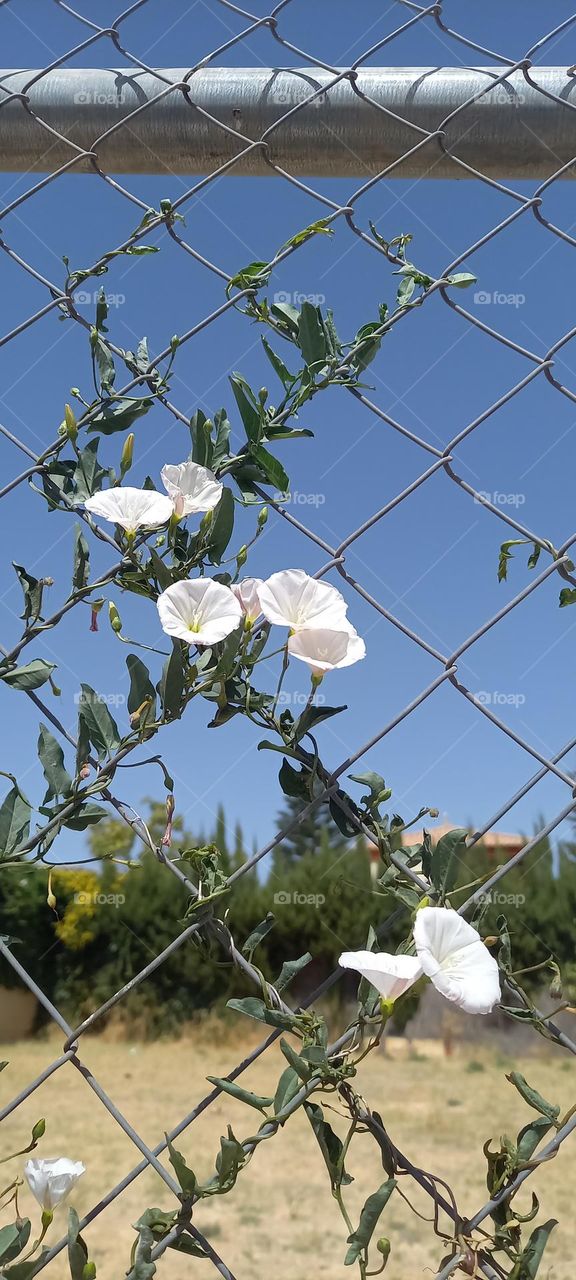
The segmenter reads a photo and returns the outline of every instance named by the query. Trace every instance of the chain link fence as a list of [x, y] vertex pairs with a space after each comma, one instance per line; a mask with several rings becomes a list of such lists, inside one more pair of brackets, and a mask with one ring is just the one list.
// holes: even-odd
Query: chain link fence
[[[528, 87], [554, 101], [560, 114], [576, 110], [568, 95], [542, 90], [533, 67], [553, 50], [558, 37], [576, 23], [576, 14], [512, 59], [483, 46], [446, 23], [441, 2], [424, 7], [407, 0], [397, 0], [398, 25], [374, 45], [366, 34], [362, 51], [345, 69], [331, 66], [293, 43], [284, 30], [297, 0], [282, 0], [271, 12], [257, 15], [228, 0], [213, 0], [212, 9], [222, 17], [223, 42], [172, 84], [169, 75], [146, 64], [130, 47], [130, 33], [143, 9], [153, 11], [160, 26], [167, 12], [152, 0], [138, 0], [107, 27], [58, 0], [53, 4], [78, 26], [78, 43], [61, 51], [40, 71], [26, 75], [16, 91], [9, 74], [0, 85], [0, 111], [17, 106], [43, 135], [42, 177], [32, 181], [0, 211], [2, 260], [33, 279], [45, 294], [42, 304], [0, 337], [3, 348], [37, 326], [37, 343], [47, 340], [41, 321], [63, 317], [88, 334], [92, 326], [77, 304], [86, 279], [97, 277], [114, 255], [136, 251], [153, 231], [170, 240], [180, 253], [183, 276], [191, 264], [222, 282], [223, 300], [172, 344], [150, 357], [116, 395], [150, 391], [167, 419], [188, 425], [189, 417], [157, 382], [157, 368], [186, 351], [201, 333], [216, 334], [224, 315], [256, 296], [254, 278], [231, 276], [229, 242], [225, 262], [211, 262], [195, 246], [177, 215], [199, 199], [209, 200], [211, 189], [256, 151], [276, 181], [294, 186], [315, 202], [325, 227], [340, 227], [364, 245], [366, 271], [382, 260], [403, 267], [400, 251], [363, 225], [363, 198], [370, 190], [401, 174], [407, 153], [425, 152], [432, 177], [437, 162], [469, 180], [472, 201], [489, 188], [509, 209], [435, 279], [420, 281], [416, 308], [408, 295], [376, 331], [377, 338], [404, 320], [417, 329], [420, 311], [435, 294], [465, 326], [475, 326], [500, 352], [513, 352], [522, 366], [521, 377], [441, 448], [395, 417], [362, 386], [346, 384], [346, 360], [342, 368], [342, 391], [366, 411], [366, 431], [399, 433], [421, 455], [421, 469], [408, 484], [352, 531], [330, 542], [293, 513], [270, 485], [259, 490], [276, 517], [324, 558], [315, 575], [342, 581], [437, 666], [436, 674], [411, 701], [332, 769], [322, 772], [322, 788], [305, 809], [308, 813], [331, 796], [355, 830], [373, 840], [373, 831], [349, 808], [338, 781], [371, 748], [386, 741], [425, 702], [445, 686], [526, 754], [527, 780], [470, 836], [470, 845], [481, 841], [544, 777], [555, 777], [566, 791], [563, 802], [552, 818], [459, 908], [465, 914], [575, 810], [574, 781], [565, 759], [576, 745], [576, 736], [550, 753], [512, 727], [464, 683], [460, 663], [479, 641], [555, 576], [568, 592], [576, 587], [570, 555], [576, 532], [554, 549], [543, 531], [530, 528], [459, 474], [459, 448], [537, 379], [545, 379], [559, 396], [574, 404], [576, 395], [561, 379], [557, 359], [576, 335], [576, 327], [560, 335], [544, 353], [529, 349], [467, 308], [465, 294], [456, 296], [449, 279], [466, 267], [471, 254], [503, 235], [518, 220], [535, 219], [544, 236], [575, 246], [576, 238], [547, 215], [549, 191], [571, 166], [550, 156], [550, 176], [527, 195], [467, 163], [464, 144], [456, 153], [447, 144], [447, 130], [478, 101], [496, 99], [495, 112], [521, 76]], [[509, 539], [528, 543], [548, 561], [522, 589], [452, 650], [440, 648], [392, 612], [347, 566], [347, 553], [371, 530], [384, 530], [388, 516], [436, 477], [482, 507]], [[439, 38], [445, 62], [484, 59], [493, 69], [480, 93], [453, 110], [432, 132], [402, 119], [414, 138], [410, 151], [350, 190], [344, 202], [335, 201], [311, 182], [295, 176], [273, 158], [275, 144], [281, 149], [282, 130], [320, 97], [324, 103], [344, 80], [378, 118], [382, 132], [396, 115], [358, 87], [359, 73], [375, 56], [385, 63], [390, 46], [418, 23], [432, 25]], [[212, 131], [221, 131], [236, 154], [187, 188], [179, 198], [157, 212], [134, 190], [102, 166], [101, 157], [112, 134], [144, 124], [150, 100], [83, 148], [66, 139], [37, 114], [32, 102], [34, 86], [90, 49], [132, 72], [145, 72], [157, 81], [157, 99], [176, 100], [192, 113], [201, 114]], [[71, 274], [63, 288], [11, 246], [11, 229], [19, 211], [44, 198], [48, 189], [76, 168], [91, 171], [115, 199], [128, 201], [142, 219], [139, 229], [80, 275]], [[174, 1196], [181, 1199], [181, 1186], [163, 1162], [167, 1140], [150, 1147], [120, 1111], [80, 1056], [82, 1037], [189, 939], [205, 928], [259, 992], [261, 978], [220, 920], [194, 921], [125, 986], [76, 1027], [69, 1026], [4, 941], [1, 953], [45, 1008], [66, 1039], [61, 1054], [0, 1112], [3, 1119], [69, 1063], [131, 1140], [138, 1155], [134, 1165], [85, 1216], [82, 1226], [92, 1223], [144, 1171], [151, 1167]], [[256, 34], [269, 42], [269, 59], [294, 58], [323, 73], [322, 83], [302, 97], [302, 75], [288, 68], [282, 78], [294, 75], [298, 100], [281, 103], [278, 119], [261, 137], [247, 137], [195, 103], [195, 79], [207, 66], [216, 65]], [[2, 424], [0, 432], [25, 461], [2, 485], [0, 498], [39, 482], [68, 442], [60, 433], [37, 452]], [[151, 841], [144, 821], [112, 791], [109, 767], [92, 760], [100, 781], [100, 795], [194, 896], [198, 887]], [[190, 1203], [180, 1222], [152, 1251], [157, 1259], [183, 1231], [198, 1243], [224, 1280], [236, 1280], [224, 1259], [194, 1225]], [[231, 875], [231, 882], [252, 872], [289, 832], [291, 827], [278, 833]], [[222, 1094], [214, 1087], [167, 1136], [173, 1142]], [[25, 695], [70, 745], [76, 740], [33, 687]], [[98, 581], [76, 591], [43, 625], [49, 628], [100, 588]], [[432, 1178], [419, 1174], [417, 1180], [441, 1211], [458, 1224], [458, 1215]], [[229, 1074], [231, 1082], [242, 1076], [281, 1034], [276, 1029]], [[29, 619], [21, 641], [4, 652], [6, 670], [39, 632]], [[540, 1160], [548, 1159], [576, 1126], [574, 1116], [541, 1152]], [[295, 236], [268, 265], [273, 269], [310, 241]], [[467, 1235], [479, 1228], [495, 1207], [491, 1200], [466, 1225]], [[19, 15], [19, 0], [2, 0], [0, 20]], [[64, 1238], [45, 1252], [41, 1265], [46, 1268], [67, 1245]], [[506, 1274], [483, 1257], [477, 1265], [487, 1278]], [[458, 1254], [438, 1272], [438, 1280], [455, 1272], [462, 1257]], [[340, 978], [337, 972], [310, 997], [310, 1006]], [[65, 149], [68, 159], [51, 169], [52, 148]], [[267, 989], [273, 1008], [288, 1008], [273, 987]], [[98, 537], [118, 554], [117, 540], [99, 530]], [[100, 342], [115, 356], [119, 348], [101, 331]], [[531, 1175], [529, 1169], [518, 1174], [508, 1196]], [[572, 1054], [576, 1046], [563, 1032], [554, 1033]], [[101, 404], [83, 416], [83, 426], [98, 418]], [[38, 848], [39, 836], [31, 836], [23, 851]], [[69, 503], [69, 509], [95, 529], [85, 514]], [[414, 883], [425, 893], [427, 885], [410, 871]], [[347, 1045], [345, 1035], [332, 1051]]]

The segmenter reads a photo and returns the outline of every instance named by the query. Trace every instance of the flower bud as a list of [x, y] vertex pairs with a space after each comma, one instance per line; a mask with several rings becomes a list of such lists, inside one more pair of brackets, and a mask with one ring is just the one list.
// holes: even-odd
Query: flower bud
[[377, 1241], [376, 1248], [383, 1258], [383, 1265], [382, 1269], [385, 1267], [389, 1257], [391, 1248], [390, 1240], [386, 1237], [382, 1237]]
[[248, 550], [246, 545], [243, 545], [239, 550], [237, 554], [236, 560], [237, 564], [237, 568], [239, 571], [243, 567], [246, 562], [248, 554]]
[[52, 910], [56, 910], [57, 901], [52, 889], [52, 873], [50, 872], [48, 880], [47, 900], [47, 904]]
[[259, 513], [257, 522], [259, 528], [262, 528], [266, 523], [268, 519], [268, 506], [263, 506]]
[[436, 819], [439, 815], [439, 810], [436, 808], [430, 808], [428, 812], [430, 817]]
[[134, 443], [135, 438], [134, 433], [129, 433], [125, 440], [122, 451], [120, 463], [120, 471], [122, 479], [132, 466], [133, 457]]
[[64, 423], [68, 437], [74, 444], [78, 434], [78, 428], [76, 418], [69, 404], [65, 404], [65, 412]]
[[554, 975], [550, 984], [549, 993], [551, 999], [562, 999], [563, 991], [561, 970], [554, 962], [551, 962], [551, 966], [554, 970]]
[[207, 535], [211, 527], [213, 519], [213, 510], [208, 510], [204, 515], [200, 523], [199, 530], [201, 537], [203, 537]]
[[166, 826], [161, 843], [163, 847], [171, 847], [173, 827], [173, 817], [175, 806], [175, 799], [173, 794], [169, 793], [166, 798]]
[[108, 605], [109, 621], [113, 631], [118, 635], [122, 629], [122, 624], [120, 616], [116, 606], [112, 601], [108, 601]]

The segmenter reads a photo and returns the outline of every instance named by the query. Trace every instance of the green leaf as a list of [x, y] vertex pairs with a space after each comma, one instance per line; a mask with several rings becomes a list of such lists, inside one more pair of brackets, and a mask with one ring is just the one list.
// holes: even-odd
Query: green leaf
[[190, 428], [192, 439], [192, 460], [202, 466], [212, 468], [212, 462], [213, 446], [211, 434], [212, 424], [200, 408], [192, 416], [190, 422]]
[[560, 591], [559, 598], [559, 604], [561, 608], [576, 603], [576, 588], [564, 588]]
[[477, 277], [470, 273], [456, 273], [446, 278], [449, 285], [460, 288], [467, 288], [472, 284], [477, 282]]
[[257, 925], [243, 945], [242, 950], [242, 954], [246, 956], [251, 960], [255, 951], [264, 938], [271, 932], [277, 922], [272, 912], [268, 912], [264, 920]]
[[296, 375], [291, 374], [284, 363], [270, 345], [266, 338], [262, 336], [262, 343], [266, 354], [273, 368], [285, 389], [289, 391], [296, 379]]
[[326, 338], [319, 308], [308, 302], [304, 302], [300, 314], [298, 326], [298, 344], [307, 365], [312, 365], [318, 363], [324, 363], [326, 359]]
[[74, 531], [73, 570], [73, 588], [78, 591], [88, 584], [90, 555], [88, 544], [83, 532], [81, 524], [75, 524]]
[[260, 261], [254, 261], [243, 268], [235, 275], [230, 278], [226, 287], [226, 291], [227, 297], [230, 297], [230, 291], [234, 285], [240, 290], [248, 289], [246, 288], [257, 290], [265, 287], [269, 280], [271, 273], [271, 266], [268, 262]]
[[362, 1210], [359, 1225], [356, 1231], [347, 1237], [347, 1242], [350, 1246], [344, 1261], [344, 1265], [348, 1266], [354, 1263], [368, 1247], [379, 1218], [396, 1185], [395, 1178], [390, 1178], [374, 1193], [367, 1200]]
[[212, 469], [218, 471], [219, 466], [225, 458], [229, 456], [229, 439], [231, 432], [231, 424], [228, 418], [226, 410], [223, 408], [215, 413], [214, 418], [215, 435], [212, 458]]
[[156, 691], [151, 681], [149, 670], [137, 655], [129, 654], [126, 659], [126, 663], [130, 677], [130, 689], [127, 703], [129, 714], [132, 715], [140, 709], [145, 701], [149, 700], [149, 707], [141, 714], [138, 727], [142, 726], [146, 721], [155, 719]]
[[354, 813], [353, 806], [345, 792], [340, 789], [335, 793], [329, 797], [329, 810], [332, 818], [341, 833], [347, 838], [351, 838], [359, 834], [359, 825], [354, 823], [343, 810], [338, 800], [345, 801], [349, 810]]
[[324, 1117], [322, 1109], [319, 1105], [305, 1101], [304, 1108], [317, 1140], [328, 1171], [333, 1189], [351, 1183], [354, 1179], [344, 1170], [343, 1153], [343, 1144]]
[[291, 1067], [303, 1083], [307, 1083], [311, 1074], [311, 1065], [295, 1051], [291, 1044], [283, 1038], [280, 1039], [280, 1048], [284, 1056]]
[[513, 1269], [509, 1274], [509, 1280], [534, 1280], [538, 1272], [541, 1261], [551, 1233], [557, 1224], [557, 1220], [551, 1219], [534, 1230], [520, 1258], [516, 1263]]
[[263, 428], [263, 416], [260, 408], [249, 385], [239, 373], [234, 373], [229, 379], [234, 395], [246, 432], [248, 440], [254, 444], [258, 444], [262, 436]]
[[412, 275], [407, 275], [403, 277], [397, 291], [397, 302], [399, 306], [404, 306], [408, 304], [414, 292], [416, 285], [416, 281]]
[[265, 1114], [265, 1110], [272, 1105], [273, 1101], [272, 1097], [266, 1097], [254, 1094], [253, 1092], [243, 1088], [234, 1082], [226, 1079], [212, 1076], [207, 1076], [207, 1080], [225, 1093], [238, 1100], [260, 1111]]
[[278, 303], [271, 306], [271, 313], [276, 319], [280, 321], [284, 329], [288, 331], [293, 338], [297, 338], [300, 314], [296, 307], [288, 303]]
[[224, 487], [221, 497], [214, 511], [214, 515], [210, 531], [210, 541], [208, 551], [209, 559], [212, 564], [219, 564], [230, 541], [234, 526], [234, 500], [232, 492], [228, 487]]
[[234, 1186], [239, 1171], [247, 1161], [247, 1156], [242, 1146], [235, 1137], [230, 1126], [228, 1126], [228, 1136], [220, 1138], [220, 1151], [215, 1161], [218, 1180], [218, 1186], [223, 1191], [228, 1191]]
[[88, 684], [82, 683], [79, 716], [79, 720], [85, 728], [86, 734], [101, 760], [114, 753], [120, 744], [120, 736], [118, 728], [106, 705], [94, 690]]
[[333, 236], [334, 232], [331, 226], [328, 217], [324, 219], [320, 219], [307, 226], [286, 241], [283, 247], [298, 247], [315, 235], [322, 234]]
[[501, 544], [499, 556], [498, 569], [498, 582], [506, 580], [507, 576], [508, 562], [512, 557], [510, 550], [511, 546], [526, 545], [526, 539], [512, 539]]
[[65, 819], [63, 824], [67, 829], [81, 831], [103, 819], [108, 817], [108, 812], [103, 806], [88, 802], [83, 804], [78, 809], [77, 813]]
[[20, 617], [29, 625], [41, 619], [42, 599], [45, 584], [44, 579], [39, 580], [27, 572], [23, 566], [13, 562], [13, 566], [19, 579], [24, 595], [24, 610]]
[[386, 786], [385, 780], [381, 776], [372, 771], [366, 771], [365, 773], [353, 775], [349, 775], [350, 779], [368, 787], [370, 792], [366, 795], [361, 797], [361, 803], [371, 808], [376, 807], [390, 797], [392, 793]]
[[[360, 372], [364, 371], [374, 360], [380, 349], [382, 340], [381, 321], [366, 324], [359, 329], [354, 340], [354, 346], [358, 349], [351, 353], [351, 359], [356, 369]], [[372, 337], [373, 333], [378, 333], [378, 337]]]
[[99, 437], [88, 442], [86, 446], [79, 454], [71, 479], [71, 493], [74, 503], [84, 503], [87, 498], [103, 488], [103, 482], [105, 478], [109, 478], [113, 484], [115, 477], [111, 469], [102, 467], [98, 459]]
[[273, 1103], [274, 1113], [277, 1116], [293, 1099], [298, 1093], [302, 1087], [302, 1082], [296, 1071], [291, 1067], [287, 1067], [280, 1076]]
[[522, 1163], [530, 1160], [534, 1152], [542, 1139], [550, 1130], [552, 1126], [545, 1116], [540, 1116], [532, 1121], [522, 1129], [518, 1135], [517, 1144], [517, 1155], [518, 1163]]
[[139, 418], [144, 416], [154, 404], [154, 399], [147, 397], [132, 399], [128, 398], [106, 401], [98, 413], [96, 413], [88, 425], [87, 432], [97, 432], [103, 435], [110, 435], [128, 430]]
[[197, 1185], [196, 1175], [189, 1169], [183, 1156], [175, 1148], [167, 1135], [165, 1135], [169, 1153], [170, 1162], [172, 1165], [181, 1188], [185, 1195], [191, 1197], [195, 1194]]
[[142, 1227], [139, 1232], [139, 1236], [134, 1251], [131, 1268], [125, 1280], [151, 1280], [156, 1272], [156, 1266], [151, 1260], [151, 1254], [155, 1241], [150, 1228]]
[[68, 1258], [71, 1276], [71, 1280], [86, 1280], [96, 1274], [94, 1265], [89, 1262], [88, 1248], [79, 1231], [79, 1219], [75, 1208], [70, 1208], [68, 1216]]
[[72, 779], [64, 766], [64, 756], [61, 746], [46, 726], [40, 722], [37, 751], [48, 787], [44, 801], [45, 805], [50, 799], [68, 795], [72, 789]]
[[242, 999], [231, 999], [227, 1001], [227, 1007], [244, 1014], [258, 1021], [289, 1031], [293, 1030], [298, 1021], [297, 1014], [289, 1014], [280, 1010], [268, 1008], [263, 1001], [255, 997], [246, 997]]
[[31, 1234], [31, 1224], [29, 1219], [24, 1219], [20, 1226], [13, 1224], [8, 1224], [0, 1229], [0, 1258], [5, 1264], [15, 1259], [25, 1246]]
[[431, 877], [433, 885], [444, 895], [448, 893], [454, 888], [457, 878], [462, 855], [465, 851], [468, 834], [467, 830], [458, 828], [450, 831], [440, 838], [432, 853], [431, 860]]
[[4, 856], [12, 853], [23, 843], [27, 840], [29, 834], [31, 814], [32, 810], [30, 805], [22, 794], [15, 780], [14, 784], [6, 796], [0, 808], [0, 859]]
[[2, 675], [2, 680], [8, 685], [18, 690], [35, 690], [47, 682], [51, 673], [55, 668], [55, 664], [49, 662], [42, 659], [36, 659], [25, 665], [13, 668]]
[[288, 475], [279, 460], [262, 445], [259, 445], [252, 450], [252, 455], [264, 473], [268, 482], [273, 485], [282, 493], [288, 492], [290, 483]]
[[99, 371], [101, 388], [104, 393], [110, 393], [113, 387], [115, 379], [115, 370], [114, 361], [110, 350], [108, 346], [101, 336], [97, 328], [92, 328], [90, 335], [91, 346], [98, 370]]
[[286, 989], [296, 975], [310, 963], [312, 959], [311, 953], [307, 952], [302, 956], [294, 960], [284, 962], [279, 976], [273, 985], [279, 994]]
[[294, 727], [293, 737], [296, 743], [308, 732], [316, 727], [316, 725], [333, 716], [347, 709], [345, 705], [336, 707], [322, 706], [318, 706], [311, 704], [304, 711], [299, 718]]
[[283, 793], [294, 798], [309, 800], [311, 799], [310, 790], [310, 773], [304, 768], [298, 770], [293, 767], [286, 758], [283, 760], [278, 777]]
[[549, 1102], [540, 1094], [532, 1088], [521, 1074], [513, 1070], [506, 1078], [511, 1082], [524, 1099], [532, 1108], [540, 1113], [552, 1123], [555, 1123], [558, 1118], [560, 1111], [560, 1107]]

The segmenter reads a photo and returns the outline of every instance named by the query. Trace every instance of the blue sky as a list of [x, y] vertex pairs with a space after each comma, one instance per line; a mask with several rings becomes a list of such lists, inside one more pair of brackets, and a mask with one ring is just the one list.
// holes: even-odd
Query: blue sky
[[[522, 553], [514, 560], [507, 585], [496, 581], [498, 552], [506, 527], [439, 473], [347, 552], [348, 571], [404, 623], [446, 654], [456, 647], [530, 580]], [[427, 803], [454, 822], [482, 824], [535, 772], [536, 764], [447, 684], [368, 755], [362, 764], [385, 775], [396, 808], [406, 819]], [[475, 329], [436, 297], [394, 329], [369, 372], [370, 397], [405, 426], [439, 447], [513, 386], [530, 368], [528, 362]], [[317, 499], [293, 504], [292, 511], [332, 546], [415, 479], [429, 464], [428, 456], [341, 392], [317, 398], [300, 420], [315, 436], [278, 448], [296, 493]], [[559, 580], [554, 576], [461, 659], [460, 674], [471, 690], [491, 695], [493, 710], [540, 751], [553, 754], [574, 732], [576, 701], [572, 676], [576, 610], [558, 610]], [[574, 405], [540, 376], [458, 448], [456, 471], [479, 491], [518, 496], [503, 509], [558, 545], [573, 533]], [[177, 806], [193, 831], [210, 830], [218, 802], [223, 800], [231, 826], [240, 820], [249, 839], [268, 840], [281, 799], [277, 757], [256, 751], [257, 731], [239, 718], [217, 731], [207, 730], [208, 707], [199, 702], [158, 740], [176, 783]], [[475, 273], [481, 291], [515, 296], [515, 303], [474, 303], [472, 291], [457, 300], [532, 351], [541, 353], [572, 326], [574, 251], [526, 214], [461, 267]], [[322, 728], [319, 743], [326, 763], [335, 766], [403, 709], [440, 671], [439, 665], [348, 589], [349, 615], [368, 643], [366, 662], [327, 678], [322, 690], [331, 703], [348, 702], [348, 711]], [[6, 243], [54, 282], [63, 283], [63, 253], [75, 268], [86, 266], [127, 236], [139, 220], [136, 208], [93, 176], [61, 177], [1, 222]], [[511, 199], [479, 182], [392, 180], [378, 184], [358, 205], [362, 227], [372, 218], [385, 238], [412, 233], [411, 257], [432, 276], [514, 209]], [[214, 182], [184, 210], [189, 243], [231, 274], [253, 259], [268, 259], [289, 236], [323, 214], [319, 203], [281, 180], [226, 177]], [[111, 299], [109, 334], [119, 346], [132, 347], [146, 333], [153, 353], [223, 302], [222, 282], [184, 255], [164, 234], [154, 233], [161, 252], [148, 258], [116, 262], [103, 280]], [[72, 385], [91, 395], [87, 336], [52, 313], [0, 350], [0, 421], [38, 452], [55, 436]], [[338, 222], [335, 237], [320, 237], [291, 256], [274, 277], [269, 291], [322, 295], [346, 338], [395, 296], [391, 268]], [[19, 637], [20, 590], [9, 562], [16, 557], [36, 576], [51, 575], [53, 607], [66, 597], [70, 584], [73, 520], [47, 511], [43, 500], [23, 485], [0, 503], [3, 578], [0, 593], [0, 638], [7, 646]], [[227, 375], [236, 368], [255, 386], [274, 384], [256, 327], [232, 311], [180, 350], [171, 397], [184, 413], [234, 408]], [[57, 713], [74, 730], [74, 694], [83, 678], [117, 704], [119, 724], [125, 723], [125, 653], [103, 620], [98, 634], [89, 633], [89, 608], [79, 607], [52, 633], [29, 647], [28, 654], [59, 662]], [[126, 45], [152, 66], [189, 66], [243, 27], [243, 21], [219, 4], [150, 1], [125, 26]], [[343, 0], [294, 0], [280, 17], [285, 37], [334, 65], [345, 65], [408, 17], [401, 5], [350, 5]], [[4, 66], [43, 66], [85, 37], [80, 24], [47, 0], [16, 0], [0, 9]], [[445, 5], [445, 18], [468, 35], [515, 58], [566, 15], [564, 5], [487, 0], [482, 6]], [[4, 690], [0, 769], [16, 773], [31, 799], [40, 802], [44, 788], [35, 755], [38, 716], [22, 694]], [[374, 65], [454, 65], [484, 61], [422, 21], [373, 59]], [[187, 456], [189, 433], [159, 408], [138, 426], [132, 484]], [[319, 570], [324, 554], [278, 517], [272, 518], [248, 565], [260, 577], [284, 566]], [[0, 257], [3, 334], [47, 301], [44, 289], [4, 255]], [[569, 800], [565, 784], [549, 777], [500, 824], [503, 829], [531, 831], [539, 814], [550, 817]], [[300, 65], [262, 30], [223, 55], [221, 65]], [[194, 179], [131, 175], [125, 184], [149, 205], [180, 197]], [[115, 596], [127, 632], [155, 645], [161, 638], [155, 614], [145, 602]], [[559, 227], [574, 229], [573, 186], [565, 181], [546, 192], [545, 212]], [[123, 771], [119, 793], [133, 803], [162, 788], [152, 770]], [[102, 40], [69, 64], [119, 66], [118, 52]], [[570, 32], [542, 51], [543, 65], [575, 62]], [[0, 174], [2, 206], [35, 183], [32, 175]], [[344, 204], [359, 181], [312, 179], [316, 189]], [[16, 448], [0, 439], [2, 484], [26, 465]], [[560, 351], [556, 376], [574, 389], [573, 347]], [[77, 9], [102, 24], [114, 18], [114, 7], [103, 0]], [[59, 841], [59, 860], [79, 856], [83, 837], [69, 834]], [[306, 669], [295, 663], [286, 687], [297, 695], [307, 693]], [[117, 462], [121, 445], [119, 436], [104, 444], [103, 456]], [[109, 563], [103, 548], [92, 545], [94, 571]], [[250, 516], [239, 521], [239, 543], [250, 526]]]

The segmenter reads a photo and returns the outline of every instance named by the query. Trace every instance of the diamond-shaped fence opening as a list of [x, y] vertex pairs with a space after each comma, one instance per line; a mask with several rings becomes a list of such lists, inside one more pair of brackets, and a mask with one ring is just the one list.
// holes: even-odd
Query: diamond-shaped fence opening
[[[50, 519], [42, 548], [26, 525], [29, 484], [39, 489], [70, 440], [32, 414], [31, 382], [45, 378], [50, 399], [62, 403], [64, 372], [84, 364], [104, 270], [109, 315], [97, 338], [102, 361], [137, 344], [146, 314], [151, 344], [114, 394], [152, 396], [156, 429], [139, 460], [155, 467], [171, 431], [187, 429], [193, 405], [210, 401], [223, 371], [259, 361], [260, 335], [238, 312], [263, 287], [246, 266], [261, 258], [267, 292], [279, 305], [329, 307], [342, 271], [350, 314], [357, 319], [347, 255], [354, 253], [355, 271], [390, 290], [393, 268], [410, 286], [372, 328], [379, 350], [363, 378], [350, 378], [351, 356], [342, 354], [340, 388], [328, 391], [322, 431], [300, 453], [300, 501], [286, 502], [272, 475], [257, 490], [272, 510], [271, 546], [284, 545], [320, 579], [326, 575], [356, 601], [377, 648], [387, 637], [386, 669], [399, 671], [393, 693], [365, 699], [368, 740], [347, 741], [308, 809], [330, 796], [359, 834], [372, 835], [338, 790], [339, 780], [372, 748], [414, 735], [418, 760], [421, 718], [430, 705], [439, 720], [456, 702], [463, 741], [471, 725], [481, 724], [486, 751], [504, 735], [511, 783], [484, 800], [475, 843], [545, 781], [556, 798], [554, 817], [481, 887], [484, 895], [575, 810], [571, 759], [576, 737], [557, 743], [549, 726], [540, 734], [486, 689], [514, 670], [517, 638], [536, 628], [523, 656], [528, 674], [542, 661], [553, 678], [555, 638], [543, 655], [535, 618], [576, 587], [571, 555], [576, 536], [559, 501], [557, 547], [534, 502], [524, 519], [524, 494], [510, 492], [510, 467], [499, 455], [500, 432], [511, 432], [528, 474], [539, 471], [548, 500], [565, 479], [545, 460], [558, 443], [564, 459], [576, 395], [571, 368], [571, 291], [555, 268], [540, 278], [546, 306], [525, 308], [528, 272], [560, 245], [567, 274], [576, 240], [564, 193], [576, 162], [574, 68], [545, 65], [567, 54], [576, 19], [562, 14], [555, 29], [534, 31], [534, 14], [501, 50], [500, 21], [492, 14], [494, 50], [473, 34], [489, 24], [455, 12], [399, 0], [382, 15], [319, 3], [317, 22], [302, 0], [285, 0], [258, 15], [226, 0], [173, 14], [155, 0], [139, 0], [120, 15], [82, 12], [54, 0], [46, 39], [39, 37], [31, 4], [2, 0], [0, 22], [32, 65], [44, 47], [43, 69], [0, 72], [0, 164], [7, 171], [0, 217], [5, 309], [0, 347], [5, 373], [2, 496], [40, 577], [58, 551], [60, 533]], [[5, 1118], [53, 1076], [75, 1069], [135, 1149], [133, 1166], [85, 1216], [84, 1226], [95, 1220], [143, 1172], [152, 1168], [177, 1200], [182, 1189], [166, 1162], [167, 1141], [145, 1142], [82, 1059], [82, 1036], [204, 926], [258, 992], [259, 975], [220, 922], [194, 921], [79, 1026], [70, 1027], [26, 971], [26, 957], [1, 941], [0, 950], [65, 1036], [62, 1054], [1, 1111]], [[40, 636], [46, 661], [57, 654], [51, 626], [85, 616], [94, 583], [76, 590], [39, 629], [29, 617], [20, 637], [16, 589], [8, 584], [2, 597], [7, 629], [4, 671]], [[532, 546], [533, 573], [497, 606], [476, 568], [487, 547], [518, 539]], [[435, 609], [420, 584], [437, 572], [449, 547], [470, 537], [470, 558], [449, 599]], [[218, 1251], [194, 1226], [190, 1197], [176, 1226], [152, 1251], [158, 1258], [182, 1232], [201, 1246], [220, 1276], [234, 1278]], [[150, 846], [148, 830], [100, 765], [101, 799]], [[389, 236], [392, 228], [434, 248], [435, 272], [406, 273], [405, 247]], [[197, 60], [175, 71], [158, 67], [158, 51], [171, 47], [168, 16]], [[68, 725], [31, 685], [26, 691], [33, 728], [38, 714], [74, 746]], [[116, 538], [99, 530], [98, 575], [105, 584], [124, 553]], [[412, 53], [418, 41], [445, 69], [385, 66]], [[215, 1086], [167, 1136], [175, 1140], [222, 1094]], [[321, 55], [331, 18], [347, 55], [335, 66]], [[252, 872], [287, 833], [279, 832], [232, 874], [231, 881]], [[448, 227], [437, 182], [452, 182], [458, 214]], [[454, 1212], [436, 1183], [423, 1175], [419, 1184], [450, 1217]], [[280, 1034], [276, 1029], [229, 1076], [240, 1077]], [[560, 425], [553, 439], [522, 425], [554, 416]], [[334, 472], [350, 467], [349, 500], [339, 503]], [[185, 874], [152, 844], [166, 871], [197, 892]], [[36, 851], [49, 834], [50, 822], [28, 838], [20, 852]], [[572, 1118], [544, 1149], [551, 1155], [576, 1125]], [[425, 378], [438, 367], [434, 403], [426, 405]], [[60, 498], [71, 514], [93, 526], [60, 486]], [[101, 399], [82, 418], [83, 428], [99, 422]], [[505, 1274], [480, 1255], [479, 1272], [492, 1277]], [[43, 1254], [43, 1268], [66, 1247], [63, 1239]], [[448, 1276], [460, 1265], [458, 1252], [437, 1276]], [[335, 394], [345, 405], [329, 431]], [[233, 185], [238, 175], [252, 175], [251, 191]], [[491, 1207], [483, 1207], [467, 1229], [480, 1227]], [[171, 389], [157, 379], [174, 362]], [[564, 698], [566, 678], [558, 671], [557, 694]], [[339, 979], [335, 973], [308, 1004]]]

